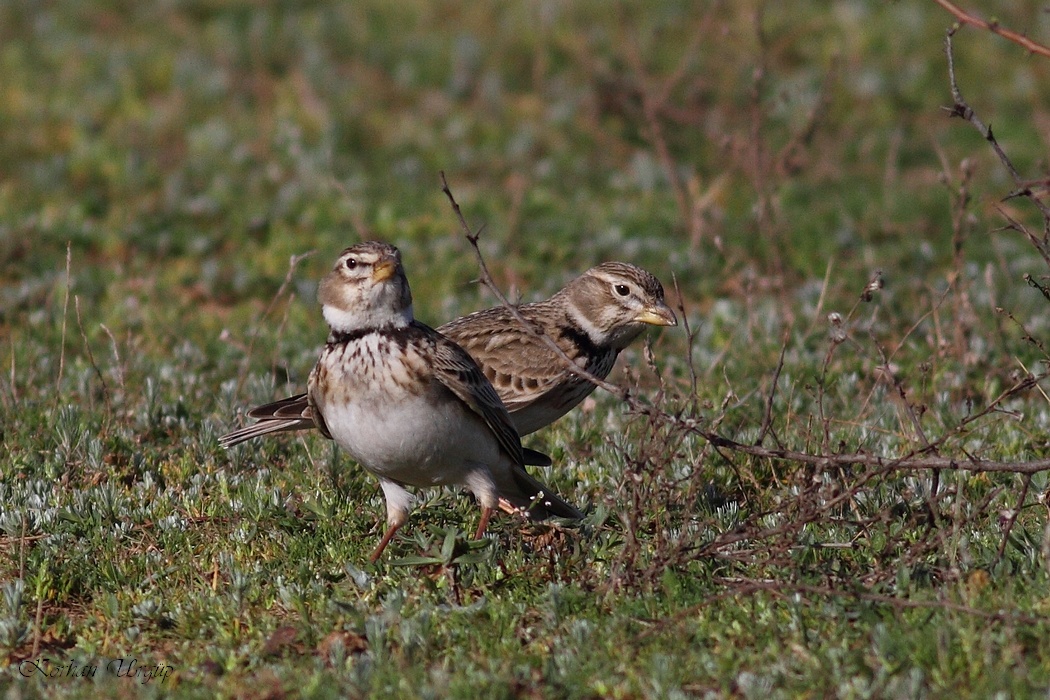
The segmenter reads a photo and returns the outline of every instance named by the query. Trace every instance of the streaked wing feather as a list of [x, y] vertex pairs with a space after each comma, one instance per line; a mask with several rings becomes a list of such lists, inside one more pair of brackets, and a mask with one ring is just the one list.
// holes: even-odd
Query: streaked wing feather
[[423, 324], [415, 322], [436, 337], [434, 370], [438, 380], [481, 417], [496, 437], [501, 447], [520, 466], [523, 462], [523, 455], [519, 437], [507, 411], [493, 387], [486, 379], [477, 364], [469, 354], [453, 342]]
[[[438, 329], [469, 353], [483, 368], [486, 376], [493, 384], [505, 406], [512, 413], [537, 401], [549, 392], [558, 388], [567, 378], [567, 372], [558, 357], [539, 340], [520, 325], [505, 308], [497, 307], [466, 316], [443, 326]], [[522, 357], [526, 352], [531, 361], [523, 362]]]
[[[552, 515], [575, 519], [582, 518], [582, 513], [529, 474], [523, 466], [524, 459], [520, 439], [506, 410], [492, 386], [485, 378], [477, 364], [463, 349], [436, 333], [441, 341], [437, 343], [434, 370], [440, 382], [454, 393], [482, 418], [495, 435], [500, 445], [517, 463], [511, 474], [524, 495], [520, 498], [504, 495], [501, 501], [506, 500], [516, 508], [522, 509], [531, 517], [541, 519]], [[550, 461], [547, 456], [529, 449], [526, 454], [530, 461]], [[535, 502], [525, 494], [541, 494], [542, 498]]]

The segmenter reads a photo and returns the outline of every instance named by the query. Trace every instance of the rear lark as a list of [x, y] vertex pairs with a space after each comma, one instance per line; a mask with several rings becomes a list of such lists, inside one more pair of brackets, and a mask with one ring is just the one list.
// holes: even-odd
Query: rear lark
[[407, 518], [412, 499], [405, 486], [459, 485], [472, 492], [483, 509], [475, 537], [482, 537], [494, 508], [523, 513], [536, 520], [552, 516], [580, 518], [580, 512], [525, 472], [520, 439], [505, 407], [475, 361], [457, 344], [413, 318], [411, 293], [397, 248], [373, 241], [346, 248], [320, 285], [318, 297], [331, 334], [309, 378], [306, 405], [297, 421], [306, 420], [343, 448], [380, 481], [387, 505], [387, 529], [370, 558], [375, 561]]
[[[676, 326], [677, 319], [664, 300], [664, 288], [653, 275], [635, 265], [609, 261], [586, 271], [549, 299], [516, 307], [521, 316], [551, 337], [575, 365], [603, 380], [611, 371], [619, 354], [649, 326]], [[545, 342], [523, 327], [507, 307], [500, 306], [476, 312], [443, 325], [437, 330], [466, 350], [477, 362], [503, 402], [519, 435], [532, 433], [562, 417], [592, 392], [596, 386], [576, 374]], [[255, 437], [281, 431], [315, 428], [315, 414], [306, 394], [300, 394], [249, 410], [247, 415], [259, 421], [222, 436], [219, 442], [226, 448]], [[541, 455], [526, 450], [527, 464], [546, 464]]]

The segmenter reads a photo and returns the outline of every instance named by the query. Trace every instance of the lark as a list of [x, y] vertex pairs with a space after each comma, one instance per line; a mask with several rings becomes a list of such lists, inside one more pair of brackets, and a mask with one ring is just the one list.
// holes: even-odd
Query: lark
[[387, 504], [387, 528], [370, 559], [375, 562], [408, 517], [413, 497], [406, 487], [461, 486], [472, 492], [483, 510], [474, 538], [482, 538], [494, 509], [526, 514], [531, 519], [582, 517], [580, 512], [526, 472], [520, 439], [498, 395], [472, 357], [454, 342], [413, 317], [411, 292], [397, 247], [373, 241], [346, 248], [319, 286], [318, 297], [331, 333], [309, 378], [306, 410], [294, 421], [310, 420], [324, 436], [333, 440], [379, 480]]
[[[552, 339], [576, 366], [601, 379], [609, 375], [619, 354], [651, 326], [677, 326], [677, 318], [664, 300], [664, 289], [656, 277], [636, 265], [620, 262], [606, 262], [584, 272], [547, 300], [517, 306], [520, 315]], [[595, 385], [575, 373], [544, 341], [522, 325], [506, 306], [498, 306], [463, 316], [437, 329], [467, 351], [477, 362], [507, 408], [518, 434], [523, 436], [545, 427], [568, 413], [594, 390]], [[249, 410], [247, 415], [260, 421], [228, 433], [219, 440], [227, 448], [252, 438], [275, 432], [314, 428], [315, 422], [306, 394], [299, 394]], [[545, 464], [537, 453], [529, 453], [527, 464]]]
[[[520, 315], [554, 341], [574, 365], [603, 380], [609, 375], [619, 354], [651, 326], [676, 326], [677, 318], [665, 302], [663, 287], [653, 275], [636, 266], [620, 262], [607, 262], [586, 271], [549, 299], [517, 307]], [[510, 413], [520, 435], [527, 435], [558, 420], [594, 391], [595, 385], [577, 374], [544, 341], [522, 325], [507, 307], [500, 306], [469, 314], [438, 329], [470, 353], [483, 369]]]

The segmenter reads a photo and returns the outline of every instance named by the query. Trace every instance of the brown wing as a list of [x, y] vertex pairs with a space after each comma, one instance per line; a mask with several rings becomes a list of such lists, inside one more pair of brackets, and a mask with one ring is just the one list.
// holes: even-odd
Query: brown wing
[[[505, 307], [494, 307], [456, 320], [441, 327], [440, 331], [462, 346], [480, 365], [507, 408], [520, 435], [527, 435], [554, 422], [577, 405], [594, 390], [595, 386], [575, 375], [544, 341], [525, 329]], [[534, 323], [542, 320], [541, 327], [577, 365], [604, 379], [611, 370], [618, 353], [614, 348], [597, 346], [581, 331], [568, 321], [560, 308], [548, 301], [520, 306], [521, 315]]]
[[[552, 515], [569, 518], [582, 518], [582, 513], [526, 472], [523, 463], [523, 450], [509, 414], [495, 391], [471, 356], [453, 342], [416, 321], [417, 326], [432, 334], [436, 341], [434, 368], [437, 379], [483, 419], [495, 436], [501, 447], [516, 462], [511, 475], [521, 495], [503, 493], [505, 497], [513, 506], [525, 510], [531, 517], [542, 518]], [[530, 459], [536, 455], [547, 457], [529, 450]]]
[[506, 454], [518, 465], [523, 464], [523, 455], [519, 437], [507, 411], [496, 392], [472, 357], [454, 342], [422, 324], [417, 322], [418, 326], [433, 337], [435, 341], [434, 371], [438, 380], [484, 420]]
[[[495, 389], [509, 412], [513, 413], [534, 403], [567, 381], [569, 373], [559, 359], [542, 341], [531, 334], [504, 307], [494, 307], [462, 317], [442, 326], [438, 330], [463, 348], [476, 360]], [[520, 309], [527, 319], [532, 316], [529, 305]], [[575, 359], [572, 347], [564, 347], [571, 358]]]

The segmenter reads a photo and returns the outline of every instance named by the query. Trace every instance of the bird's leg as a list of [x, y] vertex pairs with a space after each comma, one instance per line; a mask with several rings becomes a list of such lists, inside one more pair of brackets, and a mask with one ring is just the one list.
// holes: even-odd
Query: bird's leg
[[400, 527], [400, 524], [389, 526], [379, 543], [370, 556], [369, 559], [372, 563], [376, 562], [386, 547], [392, 539]]
[[480, 540], [483, 536], [491, 516], [493, 509], [489, 507], [483, 507], [481, 517], [474, 538], [476, 540]]
[[369, 558], [374, 563], [380, 556], [388, 544], [402, 525], [407, 522], [409, 509], [413, 498], [404, 487], [397, 482], [384, 478], [380, 478], [380, 484], [384, 494], [387, 510], [387, 528], [381, 540]]

